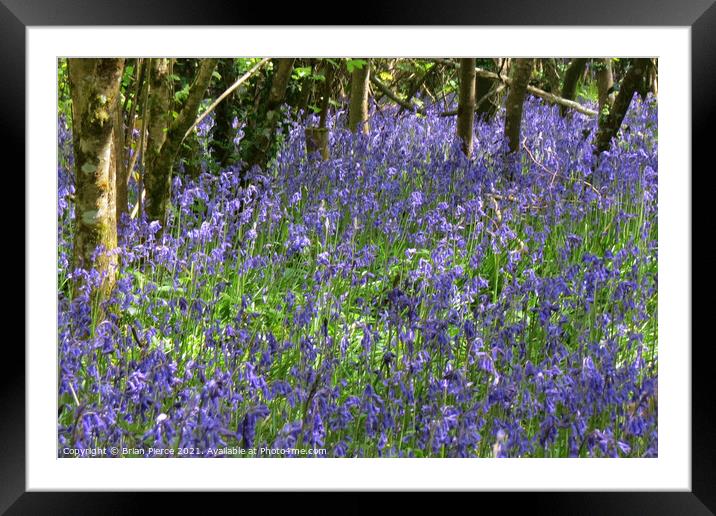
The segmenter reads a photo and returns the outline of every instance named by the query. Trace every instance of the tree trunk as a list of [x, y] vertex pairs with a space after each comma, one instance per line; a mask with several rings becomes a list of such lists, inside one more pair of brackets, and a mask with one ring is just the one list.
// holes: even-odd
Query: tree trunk
[[543, 65], [543, 69], [546, 86], [545, 90], [554, 94], [558, 94], [560, 91], [559, 87], [560, 83], [560, 78], [556, 62], [554, 58], [542, 59]]
[[461, 141], [461, 147], [465, 155], [469, 158], [472, 154], [473, 142], [473, 132], [475, 105], [475, 92], [476, 88], [475, 73], [475, 58], [464, 58], [460, 60], [460, 77], [458, 107], [457, 124], [457, 135]]
[[76, 200], [75, 209], [76, 224], [73, 253], [74, 267], [86, 269], [94, 268], [104, 276], [99, 295], [101, 299], [105, 298], [113, 288], [116, 274], [117, 258], [113, 251], [117, 246], [116, 203], [116, 183], [115, 138], [117, 106], [124, 63], [124, 59], [68, 59], [68, 71], [72, 102]]
[[277, 63], [277, 69], [272, 79], [267, 106], [267, 111], [272, 112], [278, 109], [285, 99], [286, 91], [291, 75], [293, 68], [294, 58], [281, 58], [275, 60]]
[[520, 128], [523, 109], [523, 105], [532, 69], [532, 59], [519, 58], [514, 60], [511, 71], [511, 82], [509, 91], [506, 102], [505, 127], [504, 133], [508, 141], [510, 153], [519, 149], [520, 139]]
[[265, 103], [259, 100], [257, 108], [258, 115], [254, 127], [248, 131], [244, 139], [247, 145], [244, 160], [249, 169], [255, 165], [265, 167], [272, 154], [275, 141], [276, 131], [280, 116], [280, 106], [284, 101], [295, 59], [291, 58], [272, 59], [274, 66], [274, 70], [269, 90], [268, 97], [259, 95], [259, 99], [265, 99]]
[[[150, 219], [165, 223], [170, 191], [172, 170], [186, 132], [190, 128], [196, 117], [199, 105], [208, 87], [217, 59], [202, 59], [197, 75], [190, 89], [188, 97], [179, 115], [169, 126], [163, 137], [157, 132], [164, 120], [159, 109], [162, 106], [169, 106], [169, 94], [158, 96], [152, 103], [150, 111], [152, 119], [157, 115], [161, 120], [155, 126], [155, 121], [151, 119], [150, 138], [148, 142], [148, 160], [145, 181], [147, 200], [147, 213]], [[159, 91], [164, 92], [163, 85]], [[166, 98], [166, 105], [162, 99]]]
[[646, 71], [644, 74], [644, 78], [642, 82], [642, 87], [638, 91], [642, 99], [646, 99], [649, 92], [656, 96], [658, 92], [657, 77], [657, 59], [647, 59], [648, 66]]
[[356, 68], [352, 71], [351, 86], [351, 92], [348, 127], [353, 132], [358, 131], [359, 127], [364, 134], [368, 134], [369, 130], [368, 117], [368, 104], [370, 71], [370, 61], [366, 58], [366, 64], [360, 68]]
[[[116, 179], [117, 201], [116, 217], [119, 225], [123, 213], [128, 213], [128, 182], [139, 152], [139, 146], [131, 156], [136, 113], [140, 113], [144, 117], [143, 107], [138, 110], [138, 105], [144, 103], [144, 93], [146, 89], [144, 85], [148, 67], [145, 59], [139, 58], [136, 62], [136, 76], [131, 97], [132, 106], [129, 113], [125, 129], [118, 139], [117, 152], [117, 175]], [[124, 111], [130, 96], [127, 92], [125, 104], [120, 110], [118, 104], [118, 120], [117, 127], [122, 127]]]
[[606, 117], [600, 117], [598, 131], [595, 148], [595, 154], [599, 155], [603, 152], [608, 150], [610, 146], [612, 138], [616, 137], [634, 95], [638, 90], [644, 80], [644, 76], [647, 72], [650, 65], [649, 59], [634, 59], [626, 74], [621, 82], [618, 94], [610, 111]]
[[116, 220], [119, 225], [121, 221], [122, 214], [127, 213], [128, 209], [128, 177], [129, 173], [128, 166], [127, 157], [125, 153], [125, 133], [123, 121], [123, 111], [121, 103], [117, 101], [115, 109], [115, 117], [114, 142], [116, 169], [115, 185], [116, 197]]
[[614, 83], [611, 62], [611, 58], [604, 58], [595, 61], [597, 87], [598, 89], [598, 110], [601, 116], [607, 114], [614, 102], [614, 94], [612, 91]]
[[[211, 151], [220, 167], [223, 168], [231, 164], [234, 160], [234, 139], [236, 131], [233, 127], [233, 101], [234, 95], [233, 93], [215, 108], [215, 119], [210, 147]], [[222, 92], [229, 88], [237, 79], [233, 58], [228, 58], [219, 60], [218, 71], [221, 76], [221, 86], [217, 89]]]
[[329, 148], [329, 132], [326, 125], [330, 102], [334, 72], [333, 66], [328, 60], [324, 60], [324, 64], [323, 69], [325, 78], [323, 88], [321, 103], [321, 109], [318, 127], [308, 127], [305, 129], [306, 143], [306, 149], [308, 156], [315, 152], [320, 153], [321, 159], [325, 161], [329, 159], [330, 155]]
[[651, 72], [650, 91], [654, 96], [658, 96], [658, 58], [654, 58], [650, 60], [652, 65], [650, 68]]
[[[574, 100], [576, 95], [577, 84], [586, 67], [587, 59], [585, 58], [575, 58], [570, 64], [565, 73], [562, 89], [561, 97], [568, 100]], [[563, 117], [570, 111], [565, 107], [560, 107], [561, 114]]]

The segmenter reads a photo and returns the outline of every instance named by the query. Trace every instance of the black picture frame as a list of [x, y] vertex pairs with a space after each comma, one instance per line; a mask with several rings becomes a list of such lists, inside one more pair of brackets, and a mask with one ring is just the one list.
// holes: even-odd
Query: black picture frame
[[[483, 4], [466, 0], [443, 0], [438, 4], [419, 0], [386, 3], [364, 2], [358, 12], [323, 22], [327, 24], [408, 25], [554, 25], [691, 26], [692, 136], [692, 168], [709, 173], [713, 168], [710, 152], [714, 135], [716, 74], [716, 5], [713, 0], [603, 0], [599, 2], [508, 0]], [[125, 1], [41, 0], [0, 0], [0, 107], [0, 141], [6, 149], [25, 149], [25, 108], [27, 100], [25, 93], [25, 28], [31, 26], [98, 25], [279, 25], [293, 23], [316, 25], [319, 12], [335, 12], [335, 6], [323, 8], [318, 4], [305, 5], [247, 4], [222, 0]], [[692, 490], [688, 492], [481, 493], [479, 506], [488, 509], [484, 502], [496, 502], [497, 507], [513, 509], [526, 503], [532, 512], [555, 514], [716, 514], [716, 429], [711, 393], [715, 391], [710, 340], [693, 337], [692, 348]], [[6, 364], [0, 375], [0, 514], [131, 514], [151, 509], [146, 503], [147, 493], [51, 493], [25, 492], [25, 383], [25, 355], [18, 344], [13, 358], [9, 349], [4, 355]], [[692, 222], [700, 221], [696, 209], [709, 206], [707, 189], [692, 188]], [[184, 493], [163, 493], [159, 501], [166, 512], [187, 502]], [[692, 300], [692, 321], [708, 320], [709, 305]], [[375, 503], [352, 501], [345, 512], [375, 511]], [[310, 494], [292, 494], [291, 504], [311, 503]], [[697, 259], [709, 259], [707, 254], [695, 253], [692, 247], [692, 271], [697, 269]], [[227, 495], [213, 498], [204, 508], [226, 503]], [[25, 170], [24, 153], [18, 152], [16, 170]], [[423, 505], [422, 496], [411, 496], [411, 503]], [[24, 178], [16, 192], [25, 191]], [[709, 279], [700, 282], [701, 288], [706, 289]]]

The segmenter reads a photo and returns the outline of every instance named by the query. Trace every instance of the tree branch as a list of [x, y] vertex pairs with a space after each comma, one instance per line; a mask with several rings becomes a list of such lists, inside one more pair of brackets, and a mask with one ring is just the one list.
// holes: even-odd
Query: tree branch
[[[533, 95], [552, 103], [572, 109], [588, 116], [597, 117], [598, 113], [581, 105], [578, 102], [566, 99], [532, 86], [528, 85], [526, 90]], [[500, 81], [509, 86], [512, 82], [511, 78], [494, 73], [480, 68], [476, 68], [476, 75]], [[446, 64], [454, 68], [459, 65], [449, 60], [438, 60], [441, 64]]]
[[271, 59], [269, 58], [264, 58], [248, 71], [225, 91], [201, 114], [189, 128], [183, 136], [182, 141], [189, 135], [194, 128], [226, 98], [244, 82], [250, 77], [267, 62]]
[[370, 75], [370, 81], [375, 84], [378, 88], [385, 96], [389, 98], [402, 107], [412, 112], [416, 112], [423, 115], [425, 114], [425, 110], [417, 106], [402, 99], [386, 85], [381, 81], [374, 75]]

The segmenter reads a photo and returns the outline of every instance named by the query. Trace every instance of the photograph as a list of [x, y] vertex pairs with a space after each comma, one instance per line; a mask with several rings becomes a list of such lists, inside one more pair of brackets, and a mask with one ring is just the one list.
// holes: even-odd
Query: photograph
[[659, 58], [622, 56], [559, 57], [132, 57], [56, 57], [57, 458], [653, 458], [659, 458], [658, 397], [658, 148]]

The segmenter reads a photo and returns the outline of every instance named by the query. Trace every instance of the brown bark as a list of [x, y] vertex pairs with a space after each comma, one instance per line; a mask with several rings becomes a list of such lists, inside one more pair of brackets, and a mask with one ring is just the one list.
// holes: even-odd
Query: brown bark
[[511, 83], [506, 102], [505, 127], [504, 132], [508, 142], [510, 153], [518, 150], [520, 142], [520, 133], [524, 99], [526, 95], [528, 82], [530, 78], [532, 69], [532, 59], [518, 58], [513, 61], [511, 72]]
[[284, 101], [287, 87], [291, 76], [295, 59], [293, 58], [281, 58], [275, 60], [277, 65], [277, 69], [272, 79], [267, 106], [267, 110], [270, 112], [277, 110]]
[[68, 59], [68, 71], [72, 102], [74, 157], [75, 155], [76, 221], [73, 254], [74, 267], [87, 269], [94, 268], [104, 275], [101, 287], [97, 293], [101, 299], [106, 297], [114, 286], [117, 258], [113, 252], [117, 245], [116, 208], [116, 183], [115, 138], [117, 106], [124, 59]]
[[143, 116], [148, 116], [147, 127], [147, 151], [146, 164], [148, 169], [153, 169], [158, 159], [163, 145], [166, 139], [168, 127], [171, 120], [171, 89], [170, 76], [171, 60], [166, 58], [153, 58], [150, 63], [149, 90], [148, 106], [149, 112]]
[[[186, 132], [191, 126], [196, 116], [199, 105], [208, 87], [217, 59], [202, 59], [195, 79], [190, 89], [188, 98], [176, 119], [169, 125], [163, 137], [157, 132], [164, 121], [159, 107], [166, 105], [168, 110], [169, 102], [168, 90], [166, 95], [157, 95], [156, 102], [150, 109], [150, 117], [159, 116], [161, 120], [155, 126], [154, 121], [150, 119], [149, 138], [148, 142], [146, 175], [144, 179], [146, 188], [147, 202], [146, 210], [150, 220], [156, 220], [164, 223], [166, 219], [166, 211], [169, 199], [172, 170]], [[164, 92], [163, 81], [159, 81], [160, 92]]]
[[612, 90], [614, 83], [611, 62], [611, 58], [602, 58], [604, 59], [595, 60], [596, 70], [596, 77], [598, 92], [598, 110], [601, 116], [606, 107], [605, 114], [611, 109], [615, 96]]
[[356, 68], [352, 71], [351, 86], [351, 96], [350, 101], [348, 127], [353, 132], [358, 131], [359, 127], [364, 134], [368, 134], [369, 130], [368, 117], [368, 102], [370, 74], [370, 61], [366, 58], [366, 64], [361, 68]]
[[330, 156], [329, 149], [329, 133], [327, 128], [315, 127], [308, 127], [305, 129], [306, 145], [306, 151], [309, 155], [316, 152], [319, 152], [322, 160], [328, 160]]
[[125, 133], [123, 123], [123, 112], [121, 104], [117, 101], [115, 109], [115, 119], [114, 142], [116, 169], [115, 185], [116, 197], [116, 222], [120, 223], [122, 214], [126, 213], [128, 209], [128, 164], [126, 160], [125, 147]]
[[620, 84], [619, 92], [609, 113], [604, 117], [600, 117], [599, 126], [595, 147], [595, 154], [599, 155], [603, 152], [608, 150], [612, 139], [616, 137], [635, 93], [637, 92], [644, 80], [644, 76], [647, 72], [650, 65], [649, 59], [634, 59], [626, 74]]
[[475, 93], [476, 89], [475, 72], [475, 58], [464, 58], [460, 60], [460, 76], [458, 105], [457, 126], [457, 135], [461, 142], [461, 147], [465, 155], [469, 158], [472, 154], [473, 142], [473, 132], [475, 105]]
[[[576, 58], [572, 60], [565, 73], [561, 94], [561, 98], [569, 100], [575, 100], [576, 92], [578, 82], [585, 70], [587, 61], [587, 58]], [[569, 111], [565, 107], [560, 107], [561, 116], [565, 116]]]

